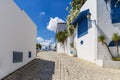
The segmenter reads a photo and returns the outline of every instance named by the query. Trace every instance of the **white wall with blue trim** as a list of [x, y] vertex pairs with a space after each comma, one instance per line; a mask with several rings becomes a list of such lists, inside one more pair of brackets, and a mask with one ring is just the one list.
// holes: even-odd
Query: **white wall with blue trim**
[[[114, 16], [110, 15], [113, 14], [107, 9], [110, 8], [112, 7], [111, 6], [113, 7], [113, 5], [110, 6], [110, 7], [108, 6], [106, 6], [106, 4], [104, 0], [100, 0], [102, 1], [98, 1], [98, 23], [97, 23], [99, 28], [98, 29], [98, 35], [101, 34], [105, 35], [107, 38], [108, 45], [111, 41], [111, 40], [113, 33], [119, 33], [120, 31], [119, 26], [120, 26], [119, 22], [120, 23], [118, 19], [115, 20]], [[114, 51], [111, 49], [113, 54], [114, 56], [118, 55], [116, 53], [118, 52]], [[116, 13], [116, 12], [113, 13], [116, 15], [118, 15], [119, 17], [120, 13], [119, 15], [117, 14]], [[109, 4], [110, 5], [111, 3], [107, 3], [107, 5]], [[100, 54], [98, 50], [99, 55], [101, 55], [101, 52]], [[101, 13], [102, 11], [102, 15]], [[102, 7], [99, 7], [100, 6]]]
[[[114, 4], [109, 2], [109, 0], [92, 0], [87, 0], [83, 6], [82, 6], [80, 14], [79, 14], [73, 22], [72, 24], [75, 25], [79, 25], [76, 28], [76, 29], [73, 36], [68, 37], [67, 42], [64, 49], [63, 49], [62, 45], [61, 47], [59, 42], [58, 44], [58, 48], [57, 48], [59, 52], [65, 53], [72, 56], [74, 55], [73, 52], [74, 51], [72, 47], [69, 45], [73, 42], [71, 41], [74, 41], [74, 48], [76, 49], [77, 53], [77, 57], [80, 58], [90, 61], [94, 63], [95, 63], [100, 66], [107, 67], [119, 68], [120, 67], [120, 63], [118, 60], [117, 62], [112, 60], [112, 58], [107, 49], [107, 48], [100, 43], [98, 42], [98, 38], [100, 35], [104, 35], [106, 37], [107, 41], [108, 44], [110, 45], [112, 38], [113, 33], [120, 33], [120, 20], [119, 15], [120, 17], [119, 10], [118, 12], [116, 11], [120, 9], [120, 1], [115, 8], [113, 8], [115, 3]], [[111, 52], [112, 52], [114, 57], [116, 57], [118, 55], [116, 49], [115, 51], [115, 46], [114, 46], [110, 47]], [[87, 15], [89, 12], [91, 15], [91, 19], [89, 19], [88, 20]], [[72, 40], [73, 38], [74, 36], [74, 40]], [[117, 10], [112, 10], [115, 9]], [[116, 1], [118, 0], [114, 0]], [[117, 18], [116, 16], [117, 14]], [[113, 43], [111, 44], [113, 45]], [[110, 0], [111, 1], [113, 0]], [[110, 5], [111, 4], [113, 5]]]
[[[94, 24], [88, 24], [91, 22], [91, 21], [87, 19], [87, 14], [84, 14], [84, 21], [80, 23], [80, 25], [76, 28], [77, 30], [76, 31], [76, 35], [74, 36], [76, 36], [74, 41], [75, 41], [76, 44], [77, 54], [78, 57], [81, 58], [85, 59], [89, 61], [95, 62], [96, 57], [96, 53], [95, 55], [97, 49], [95, 44], [97, 44], [96, 41], [96, 28]], [[91, 0], [87, 0], [86, 2], [81, 9], [81, 13], [80, 14], [89, 9], [89, 10], [88, 14], [89, 12], [93, 15], [92, 16], [91, 15], [92, 19], [96, 20], [97, 16], [96, 18], [96, 12], [97, 8], [96, 10], [96, 5], [92, 5], [95, 4], [96, 4], [96, 0], [90, 1]], [[91, 28], [87, 28], [84, 32], [84, 30], [83, 28], [83, 32], [79, 33], [79, 29], [82, 25], [84, 27], [82, 28], [91, 26], [92, 25], [92, 27]], [[84, 22], [86, 18], [86, 20], [88, 21]], [[78, 22], [79, 24], [79, 21]], [[81, 34], [82, 33], [84, 34]]]
[[[112, 6], [112, 11], [114, 12], [111, 13], [108, 8], [108, 4], [103, 0], [96, 0], [90, 1], [92, 0], [87, 0], [84, 5], [83, 5], [81, 9], [81, 13], [88, 9], [91, 14], [91, 18], [92, 19], [88, 20], [88, 27], [90, 26], [89, 22], [91, 23], [92, 27], [90, 28], [88, 28], [88, 32], [87, 33], [82, 35], [83, 36], [79, 36], [78, 27], [87, 25], [84, 23], [81, 25], [77, 27], [76, 33], [75, 36], [76, 36], [74, 41], [75, 41], [76, 44], [77, 54], [79, 58], [82, 58], [95, 63], [101, 66], [105, 66], [109, 67], [113, 65], [115, 65], [114, 67], [119, 67], [120, 65], [116, 64], [116, 66], [114, 63], [111, 59], [111, 57], [106, 48], [104, 47], [106, 46], [100, 45], [102, 44], [98, 42], [98, 39], [99, 35], [104, 35], [107, 39], [108, 45], [111, 41], [111, 40], [113, 33], [119, 33], [120, 31], [119, 25], [120, 27], [120, 21], [119, 23], [118, 16], [119, 18], [120, 14], [117, 13], [116, 10], [113, 11], [113, 3]], [[117, 54], [114, 48], [116, 47], [111, 47], [111, 50], [114, 56], [118, 55]], [[115, 10], [117, 8], [117, 10], [120, 9], [119, 5], [120, 3], [118, 4], [118, 8], [116, 7], [115, 6]], [[117, 17], [113, 14], [116, 14], [118, 17]], [[107, 61], [105, 61], [106, 59]], [[106, 62], [108, 61], [108, 63]]]

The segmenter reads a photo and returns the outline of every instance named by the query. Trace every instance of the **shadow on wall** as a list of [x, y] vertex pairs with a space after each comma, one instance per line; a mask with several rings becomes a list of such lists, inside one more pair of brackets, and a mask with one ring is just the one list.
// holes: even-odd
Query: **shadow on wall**
[[55, 62], [44, 60], [40, 59], [36, 59], [34, 60], [21, 68], [12, 73], [1, 80], [52, 80], [52, 75], [54, 74]]

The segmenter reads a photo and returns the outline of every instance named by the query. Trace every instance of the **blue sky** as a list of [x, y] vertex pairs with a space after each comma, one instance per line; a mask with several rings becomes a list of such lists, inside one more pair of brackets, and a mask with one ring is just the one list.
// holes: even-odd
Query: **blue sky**
[[[70, 4], [68, 3], [72, 0], [14, 0], [17, 5], [23, 10], [27, 13], [37, 26], [37, 37], [41, 38], [43, 39], [39, 39], [44, 41], [47, 40], [55, 40], [53, 39], [55, 36], [55, 32], [53, 31], [48, 30], [47, 27], [49, 24], [49, 22], [52, 18], [53, 22], [56, 16], [57, 20], [59, 20], [60, 19], [65, 21], [66, 19], [67, 14], [68, 16], [68, 12], [66, 11], [66, 7]], [[50, 24], [52, 25], [51, 22]]]

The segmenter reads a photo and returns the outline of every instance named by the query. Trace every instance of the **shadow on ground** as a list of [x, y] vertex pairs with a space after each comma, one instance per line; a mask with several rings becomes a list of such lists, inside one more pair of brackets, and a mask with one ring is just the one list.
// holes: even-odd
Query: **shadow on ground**
[[19, 69], [7, 76], [3, 79], [1, 80], [52, 80], [52, 75], [54, 74], [55, 62], [44, 60], [40, 59], [36, 59], [34, 60], [23, 67]]

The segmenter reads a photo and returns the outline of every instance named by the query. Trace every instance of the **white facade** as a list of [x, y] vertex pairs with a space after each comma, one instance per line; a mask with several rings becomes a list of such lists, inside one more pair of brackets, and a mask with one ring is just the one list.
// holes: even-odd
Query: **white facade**
[[[79, 58], [81, 58], [85, 59], [89, 61], [95, 62], [95, 61], [97, 57], [97, 53], [96, 55], [97, 51], [97, 31], [96, 27], [94, 23], [92, 23], [92, 27], [88, 30], [88, 34], [85, 35], [79, 38], [77, 38], [78, 33], [76, 29], [76, 33], [75, 36], [76, 34], [75, 40], [74, 40], [76, 44], [77, 54]], [[91, 19], [96, 20], [97, 20], [97, 1], [99, 0], [92, 0], [94, 1], [87, 0], [86, 2], [81, 9], [81, 12], [87, 9], [89, 9], [91, 14], [92, 14]], [[83, 45], [80, 44], [81, 41], [83, 41]], [[89, 24], [88, 26], [90, 26]]]
[[[98, 38], [100, 35], [104, 35], [107, 39], [108, 45], [109, 43], [112, 39], [113, 32], [114, 33], [119, 33], [120, 31], [120, 29], [118, 28], [120, 25], [119, 23], [112, 24], [111, 21], [110, 14], [109, 10], [107, 10], [106, 4], [104, 0], [96, 0], [90, 1], [92, 0], [87, 0], [83, 6], [82, 5], [81, 12], [87, 9], [89, 9], [91, 14], [91, 20], [88, 22], [90, 22], [92, 26], [89, 30], [88, 28], [88, 33], [85, 35], [79, 38], [77, 38], [77, 31], [78, 27], [76, 30], [76, 32], [75, 36], [76, 36], [74, 41], [76, 44], [77, 54], [79, 58], [82, 58], [95, 63], [101, 66], [108, 67], [113, 67], [118, 68], [120, 66], [120, 62], [115, 61], [115, 64], [114, 61], [112, 61], [111, 57], [108, 51], [105, 46], [104, 46], [100, 43], [98, 42]], [[114, 56], [118, 55], [115, 53], [117, 53], [115, 48], [113, 47], [112, 46], [111, 50]], [[80, 43], [82, 41], [84, 42], [82, 46]], [[88, 26], [90, 26], [89, 24]]]
[[[0, 0], [0, 79], [4, 77], [12, 72], [26, 64], [35, 58], [36, 54], [36, 26], [26, 14], [24, 11], [20, 10], [16, 4], [15, 4], [13, 0]], [[22, 62], [14, 63], [13, 62], [13, 51], [22, 52], [23, 52], [23, 60]], [[31, 58], [29, 58], [29, 50], [32, 54], [31, 55]]]
[[[57, 47], [57, 52], [62, 53], [67, 53], [66, 50], [67, 46], [66, 48], [66, 43], [63, 45], [62, 43], [58, 43], [58, 41], [56, 45]], [[56, 33], [58, 33], [58, 32], [67, 30], [67, 28], [66, 23], [58, 23], [57, 26]]]
[[[113, 61], [111, 56], [106, 47], [107, 46], [103, 46], [99, 41], [98, 43], [98, 38], [100, 35], [104, 35], [106, 37], [107, 43], [108, 45], [112, 39], [112, 35], [115, 33], [120, 33], [120, 27], [119, 29], [120, 23], [120, 22], [116, 16], [110, 13], [110, 11], [109, 2], [107, 5], [106, 1], [113, 1], [111, 0], [96, 0], [90, 1], [92, 0], [87, 0], [83, 6], [82, 5], [81, 12], [82, 16], [85, 16], [82, 14], [86, 13], [84, 11], [90, 10], [89, 11], [91, 14], [91, 19], [88, 19], [88, 24], [87, 22], [88, 28], [87, 33], [82, 35], [83, 36], [78, 37], [78, 33], [79, 31], [78, 27], [81, 27], [79, 26], [77, 26], [75, 31], [73, 35], [68, 37], [67, 42], [64, 49], [59, 45], [57, 48], [59, 51], [60, 52], [68, 54], [73, 56], [74, 55], [72, 54], [77, 52], [77, 57], [90, 61], [97, 64], [98, 65], [103, 67], [107, 67], [120, 68], [120, 61]], [[116, 57], [118, 56], [115, 45], [114, 47], [112, 46], [113, 47], [109, 47], [111, 51], [113, 56]], [[73, 25], [76, 24], [76, 21], [79, 20], [77, 24], [78, 25], [81, 18], [82, 20], [84, 19], [79, 17], [81, 16], [79, 14], [77, 18], [77, 20], [73, 21]], [[69, 45], [73, 42], [74, 44], [74, 48], [73, 48]], [[111, 15], [115, 16], [115, 18], [116, 19], [112, 18]], [[120, 15], [117, 11], [118, 17], [120, 16]], [[117, 20], [119, 22], [116, 22]], [[73, 51], [73, 53], [70, 52]], [[87, 13], [86, 16], [87, 18]], [[74, 37], [74, 41], [73, 39]]]

